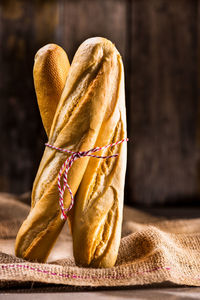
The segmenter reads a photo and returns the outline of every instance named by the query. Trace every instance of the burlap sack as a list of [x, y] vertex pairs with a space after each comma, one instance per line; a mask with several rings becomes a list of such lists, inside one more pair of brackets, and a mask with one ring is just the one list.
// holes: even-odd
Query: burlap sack
[[152, 217], [135, 209], [125, 207], [121, 244], [117, 261], [115, 267], [107, 269], [82, 268], [75, 266], [72, 253], [72, 241], [66, 225], [64, 228], [49, 258], [48, 262], [44, 264], [32, 263], [19, 259], [14, 256], [14, 243], [16, 235], [20, 225], [29, 211], [29, 207], [21, 202], [15, 197], [1, 193], [0, 200], [0, 287], [3, 288], [24, 283], [32, 282], [70, 285], [75, 289], [80, 286], [103, 287], [131, 286], [167, 282], [197, 286], [200, 286], [200, 219], [182, 220], [169, 221]]

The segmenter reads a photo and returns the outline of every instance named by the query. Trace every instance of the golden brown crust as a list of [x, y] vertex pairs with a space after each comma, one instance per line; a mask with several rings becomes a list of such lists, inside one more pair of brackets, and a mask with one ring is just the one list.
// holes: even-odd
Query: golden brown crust
[[[49, 139], [49, 143], [57, 147], [67, 148], [73, 151], [83, 151], [94, 147], [96, 143], [103, 145], [110, 141], [114, 132], [104, 132], [104, 122], [109, 128], [116, 125], [116, 117], [118, 122], [120, 114], [123, 123], [124, 131], [120, 131], [120, 136], [125, 135], [126, 130], [125, 126], [124, 113], [119, 112], [119, 103], [123, 103], [123, 89], [119, 88], [119, 79], [123, 74], [123, 70], [119, 72], [119, 54], [112, 43], [102, 38], [93, 38], [84, 42], [79, 48], [73, 60], [61, 98], [58, 105], [50, 132]], [[32, 207], [29, 215], [21, 227], [16, 240], [16, 255], [29, 260], [45, 261], [64, 223], [60, 218], [60, 210], [58, 202], [57, 177], [60, 168], [67, 156], [52, 149], [46, 148], [34, 183], [32, 194]], [[76, 161], [71, 168], [68, 175], [68, 181], [74, 195], [79, 186], [89, 162], [89, 158], [85, 157]], [[115, 221], [117, 230], [112, 231], [112, 236], [116, 235], [118, 239], [113, 239], [112, 245], [119, 239], [121, 230], [122, 196], [119, 201], [115, 201], [119, 215]], [[113, 176], [117, 182], [122, 179], [121, 185], [123, 190], [125, 167], [122, 166], [122, 175], [117, 175]], [[89, 167], [84, 178], [91, 177], [96, 169]], [[64, 201], [65, 207], [68, 207], [70, 202], [70, 196], [66, 191]], [[120, 146], [124, 153], [126, 146]], [[108, 251], [107, 257], [114, 254]], [[121, 96], [116, 98], [117, 90]], [[116, 243], [116, 252], [118, 249], [118, 241]], [[75, 213], [74, 222], [76, 222], [76, 217], [77, 213]], [[112, 111], [116, 111], [114, 118]], [[77, 230], [76, 224], [73, 233]], [[104, 263], [99, 263], [100, 266], [104, 266]], [[40, 113], [43, 114], [43, 108]]]
[[[126, 165], [126, 143], [124, 143], [106, 150], [101, 155], [110, 155], [119, 153], [119, 158], [105, 159], [107, 160], [91, 158], [89, 162], [78, 191], [76, 195], [72, 228], [73, 234], [73, 248], [75, 260], [77, 264], [82, 266], [105, 267], [110, 267], [114, 266], [117, 256], [121, 235], [121, 231], [124, 189], [124, 184]], [[113, 57], [112, 67], [116, 73], [115, 79], [112, 83], [113, 98], [109, 99], [109, 104], [96, 142], [96, 146], [106, 145], [120, 140], [126, 137], [126, 118], [124, 88], [124, 77], [122, 61], [116, 50], [117, 56], [116, 62]]]
[[68, 58], [66, 52], [59, 46], [55, 44], [48, 44], [43, 47], [36, 53], [35, 58], [33, 72], [34, 83], [37, 97], [38, 104], [40, 111], [43, 123], [47, 136], [49, 136], [50, 131], [53, 120], [56, 110], [59, 101], [64, 87], [69, 70], [70, 66]]

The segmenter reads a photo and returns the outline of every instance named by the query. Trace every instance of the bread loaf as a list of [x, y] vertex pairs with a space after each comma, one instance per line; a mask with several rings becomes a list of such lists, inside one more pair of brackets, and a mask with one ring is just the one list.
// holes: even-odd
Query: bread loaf
[[[112, 155], [118, 153], [120, 157], [114, 158], [110, 158], [105, 160], [101, 159], [91, 158], [88, 164], [82, 180], [75, 198], [75, 205], [73, 215], [72, 231], [73, 237], [73, 250], [76, 263], [82, 266], [105, 267], [112, 267], [116, 261], [121, 235], [122, 217], [124, 194], [124, 183], [126, 167], [127, 147], [126, 143], [121, 144], [105, 150], [100, 155]], [[104, 39], [101, 39], [102, 50], [106, 53], [105, 59], [110, 60], [110, 66], [112, 70], [112, 76], [108, 77], [108, 83], [107, 90], [102, 89], [102, 93], [109, 96], [104, 118], [95, 145], [100, 146], [114, 143], [126, 137], [126, 119], [123, 64], [120, 56], [114, 45]], [[110, 94], [106, 93], [110, 90]]]
[[[112, 43], [104, 38], [93, 38], [87, 40], [81, 45], [76, 53], [69, 71], [65, 86], [58, 104], [49, 135], [49, 143], [55, 147], [66, 148], [73, 151], [82, 151], [90, 149], [96, 146], [103, 146], [126, 137], [126, 127], [123, 67], [120, 55]], [[99, 151], [98, 155], [114, 153], [119, 153], [119, 157], [106, 160], [86, 157], [81, 158], [74, 162], [68, 174], [68, 182], [75, 197], [75, 205], [70, 217], [73, 239], [73, 247], [76, 264], [87, 266], [107, 267], [115, 265], [121, 233], [124, 181], [126, 165], [126, 142], [106, 150]], [[57, 186], [58, 174], [61, 166], [69, 155], [46, 147], [35, 179], [32, 192], [32, 204], [31, 211], [19, 230], [16, 241], [16, 255], [29, 260], [45, 261], [63, 226], [64, 222], [60, 217], [59, 196]], [[64, 197], [64, 206], [68, 207], [71, 199], [69, 194], [66, 190]], [[40, 105], [41, 116], [45, 114], [46, 107]]]
[[[43, 47], [39, 49], [35, 56], [34, 62], [33, 73], [34, 84], [39, 108], [42, 120], [47, 136], [49, 136], [50, 131], [52, 124], [53, 119], [64, 87], [70, 66], [69, 61], [67, 55], [63, 49], [59, 46], [55, 44], [48, 44]], [[20, 249], [20, 245], [26, 243], [29, 237], [28, 236], [29, 232], [28, 231], [30, 224], [27, 226], [25, 221], [18, 234], [16, 239], [15, 252], [17, 256], [25, 258]], [[41, 257], [43, 256], [43, 250], [37, 249], [35, 247], [35, 256], [33, 255], [28, 259], [33, 260], [42, 261]], [[49, 254], [51, 247], [48, 250], [48, 239], [46, 243], [46, 248]], [[31, 210], [34, 206], [34, 200], [32, 197]], [[55, 237], [53, 235], [52, 239]], [[51, 246], [52, 241], [50, 241]], [[26, 232], [28, 233], [26, 236]]]

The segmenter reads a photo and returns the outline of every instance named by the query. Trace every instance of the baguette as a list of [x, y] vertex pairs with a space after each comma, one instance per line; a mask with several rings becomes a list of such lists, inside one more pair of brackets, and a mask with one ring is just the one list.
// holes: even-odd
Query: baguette
[[70, 66], [68, 58], [66, 52], [59, 46], [55, 44], [47, 44], [38, 51], [35, 56], [33, 71], [33, 75], [34, 83], [38, 104], [40, 111], [42, 120], [47, 136], [49, 136], [50, 131], [53, 120], [56, 110], [59, 101], [64, 87], [69, 70]]
[[[112, 155], [118, 153], [120, 157], [103, 160], [92, 158], [88, 164], [76, 196], [73, 217], [72, 229], [73, 241], [73, 251], [76, 264], [81, 266], [102, 267], [112, 267], [116, 262], [121, 235], [125, 174], [126, 168], [127, 146], [125, 142], [116, 146], [104, 150], [100, 155]], [[111, 54], [111, 67], [113, 70], [113, 76], [109, 78], [109, 85], [107, 89], [111, 88], [111, 92], [103, 121], [96, 142], [96, 146], [100, 146], [110, 144], [126, 138], [126, 115], [124, 85], [124, 74], [122, 61], [120, 56], [114, 45], [105, 40], [101, 40], [103, 49], [108, 47]], [[102, 93], [107, 92], [102, 89]]]
[[[55, 44], [48, 44], [38, 50], [35, 56], [34, 62], [33, 73], [34, 84], [39, 108], [42, 120], [47, 136], [49, 135], [56, 109], [62, 93], [70, 67], [69, 61], [66, 52], [59, 46]], [[18, 234], [16, 239], [15, 252], [18, 257], [24, 257], [21, 255], [18, 243], [23, 241], [21, 240], [20, 233], [22, 233], [26, 225], [26, 222], [24, 222], [24, 226], [20, 230]], [[35, 259], [33, 255], [31, 260], [36, 260], [40, 261], [41, 254], [36, 249]], [[32, 198], [31, 209], [35, 206]], [[48, 249], [48, 240], [46, 245]], [[26, 239], [29, 237], [27, 235]]]
[[[119, 54], [112, 43], [102, 38], [93, 38], [84, 42], [79, 48], [73, 60], [61, 98], [58, 104], [49, 135], [49, 143], [55, 147], [66, 148], [73, 151], [81, 151], [93, 148], [96, 144], [100, 145], [110, 139], [112, 134], [107, 130], [103, 124], [104, 122], [110, 126], [115, 125], [114, 117], [118, 118], [125, 109], [123, 99], [123, 72]], [[66, 153], [58, 152], [49, 148], [46, 148], [35, 179], [32, 192], [32, 205], [31, 210], [27, 218], [22, 225], [16, 239], [16, 255], [28, 260], [35, 260], [39, 262], [43, 262], [47, 260], [48, 255], [58, 236], [64, 224], [64, 220], [60, 218], [61, 214], [59, 204], [59, 197], [57, 187], [58, 172], [61, 166], [68, 156]], [[87, 167], [87, 175], [84, 176], [85, 180], [91, 176], [95, 176], [89, 172], [97, 170], [88, 166], [88, 162], [97, 159], [85, 157], [76, 161], [71, 168], [68, 174], [68, 181], [74, 195], [75, 195]], [[113, 236], [118, 236], [117, 241], [120, 237], [121, 215], [123, 203], [121, 198], [116, 200], [117, 209], [119, 216], [115, 222], [119, 225], [112, 227], [118, 229]], [[70, 221], [75, 224], [75, 228], [72, 229], [74, 242], [77, 245], [76, 239], [74, 239], [74, 233], [78, 235], [77, 226], [81, 206], [75, 206], [74, 213]], [[125, 159], [121, 175], [114, 176], [116, 182], [122, 178], [122, 183], [119, 185], [123, 187], [126, 158]], [[125, 136], [126, 128], [125, 120], [122, 116], [123, 127], [121, 124], [119, 136]], [[70, 203], [70, 195], [66, 192], [64, 196], [64, 204], [67, 208]], [[120, 151], [120, 158], [125, 157], [126, 146], [122, 145], [118, 147]], [[45, 114], [45, 108], [41, 105], [40, 107], [41, 115]], [[84, 190], [84, 186], [80, 190], [80, 195]], [[106, 120], [113, 120], [114, 121], [106, 123]], [[122, 102], [122, 109], [118, 104]], [[110, 173], [113, 174], [114, 167]]]

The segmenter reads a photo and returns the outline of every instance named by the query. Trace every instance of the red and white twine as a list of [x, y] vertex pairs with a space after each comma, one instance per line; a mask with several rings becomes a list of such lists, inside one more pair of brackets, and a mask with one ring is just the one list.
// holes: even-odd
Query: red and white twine
[[[96, 147], [87, 151], [74, 152], [69, 150], [53, 146], [47, 143], [45, 145], [50, 148], [63, 152], [71, 154], [65, 161], [61, 167], [58, 176], [58, 182], [59, 198], [59, 202], [61, 210], [61, 219], [67, 219], [67, 217], [66, 213], [70, 211], [72, 208], [74, 204], [74, 198], [71, 190], [67, 180], [68, 172], [74, 161], [78, 159], [79, 158], [89, 156], [89, 157], [100, 158], [105, 159], [118, 156], [118, 154], [111, 155], [107, 156], [101, 156], [90, 154], [110, 147], [115, 146], [126, 141], [128, 141], [128, 138], [125, 138], [121, 140], [111, 144], [101, 147]], [[64, 201], [63, 203], [64, 194], [66, 187], [67, 187], [71, 197], [71, 202], [68, 208], [64, 208]], [[63, 180], [63, 185], [61, 188], [61, 178], [63, 171], [64, 169]]]

